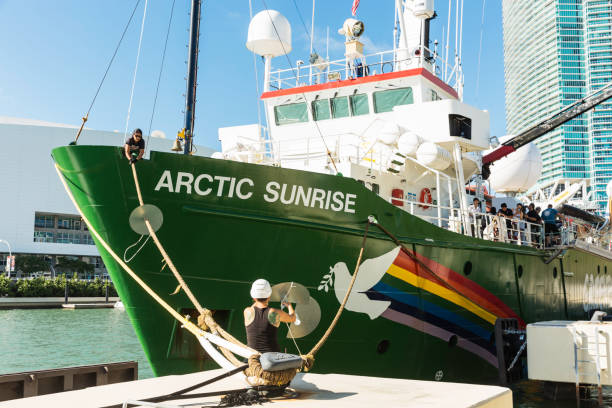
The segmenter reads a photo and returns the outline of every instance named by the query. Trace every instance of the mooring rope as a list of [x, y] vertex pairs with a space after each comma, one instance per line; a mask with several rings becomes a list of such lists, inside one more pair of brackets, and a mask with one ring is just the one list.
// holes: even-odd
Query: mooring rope
[[349, 298], [357, 276], [365, 247], [367, 237], [370, 224], [377, 224], [373, 217], [369, 217], [367, 221], [359, 254], [353, 276], [349, 284], [346, 294], [332, 322], [321, 339], [320, 339], [305, 357], [305, 361], [306, 369], [309, 369], [312, 365], [314, 361], [314, 356], [328, 339], [335, 327], [342, 313]]
[[[69, 197], [77, 210], [87, 225], [89, 230], [96, 238], [104, 248], [112, 257], [141, 287], [151, 297], [171, 315], [177, 320], [182, 323], [182, 326], [198, 338], [203, 337], [208, 340], [213, 340], [217, 345], [224, 344], [226, 348], [240, 347], [224, 339], [220, 338], [215, 338], [216, 336], [201, 329], [180, 314], [169, 305], [153, 290], [124, 262], [101, 236], [85, 215], [78, 205], [61, 172], [57, 164], [55, 164], [56, 171]], [[259, 354], [258, 352], [247, 347], [242, 347], [242, 350], [236, 349], [236, 351], [241, 351], [244, 355], [253, 354]], [[225, 363], [216, 361], [220, 365], [224, 367]], [[227, 344], [222, 343], [227, 341]]]
[[[188, 297], [200, 314], [204, 314], [205, 310], [191, 291], [180, 274], [172, 261], [163, 247], [149, 221], [145, 216], [144, 221], [148, 231], [155, 244], [172, 272], [182, 288]], [[140, 206], [143, 206], [144, 204], [140, 187], [136, 170], [136, 165], [132, 162], [131, 168], [135, 184], [138, 199]]]
[[[186, 283], [166, 251], [160, 241], [150, 223], [145, 217], [144, 221], [148, 231], [156, 246], [181, 287], [192, 303], [196, 308], [202, 318], [197, 321], [204, 328], [208, 328], [215, 334], [219, 335], [228, 341], [237, 345], [251, 350], [254, 355], [258, 352], [245, 345], [223, 329], [218, 325], [212, 316], [212, 312], [202, 306]], [[131, 167], [139, 203], [142, 207], [144, 204], [142, 194], [136, 169], [136, 164], [132, 162]], [[227, 349], [219, 347], [227, 359], [231, 361], [233, 365], [237, 366], [244, 364], [239, 360]]]
[[150, 237], [151, 236], [148, 236], [138, 249], [127, 259], [127, 254], [129, 250], [137, 245], [141, 242], [145, 235], [141, 235], [139, 239], [134, 243], [127, 247], [124, 252], [123, 259], [126, 263], [128, 263], [132, 261], [144, 247], [148, 241]]
[[[56, 163], [55, 165], [56, 170], [69, 197], [92, 233], [111, 256], [154, 300], [176, 319], [181, 322], [186, 329], [199, 338], [203, 337], [208, 341], [212, 339], [226, 357], [228, 361], [217, 361], [221, 356], [215, 356], [215, 361], [224, 368], [230, 363], [237, 367], [243, 365], [232, 353], [237, 353], [243, 356], [250, 352], [251, 358], [257, 357], [260, 353], [243, 344], [219, 326], [212, 317], [210, 310], [203, 308], [197, 300], [181, 276], [159, 240], [149, 221], [145, 217], [144, 221], [151, 237], [160, 251], [166, 263], [170, 268], [180, 285], [201, 314], [200, 316], [210, 330], [217, 333], [208, 333], [178, 313], [160, 297], [115, 253], [110, 246], [100, 235], [80, 208], [68, 186], [64, 177]], [[306, 355], [300, 355], [304, 361], [303, 369], [309, 370], [314, 362], [314, 356], [321, 348], [330, 336], [338, 322], [352, 291], [359, 269], [362, 260], [370, 224], [374, 224], [381, 228], [373, 217], [369, 217], [366, 223], [362, 243], [353, 275], [343, 300], [330, 325], [322, 337]], [[136, 170], [134, 162], [131, 167], [140, 206], [144, 204]], [[212, 338], [217, 334], [222, 336], [216, 339]]]

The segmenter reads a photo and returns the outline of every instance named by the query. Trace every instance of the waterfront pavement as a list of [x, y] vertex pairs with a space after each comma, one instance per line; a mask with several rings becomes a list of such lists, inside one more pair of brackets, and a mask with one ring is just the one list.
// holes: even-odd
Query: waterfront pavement
[[[39, 308], [61, 308], [65, 301], [65, 297], [0, 297], [0, 309], [26, 309], [30, 308], [34, 309]], [[68, 297], [68, 304], [102, 304], [106, 303], [106, 297]], [[119, 297], [109, 297], [109, 303], [113, 304], [120, 300]]]
[[[298, 392], [298, 396], [293, 399], [274, 400], [270, 406], [277, 408], [289, 407], [302, 408], [325, 406], [329, 408], [389, 407], [413, 407], [430, 408], [437, 407], [512, 408], [512, 392], [507, 388], [495, 386], [380, 378], [332, 374], [299, 373], [290, 386]], [[168, 394], [201, 382], [221, 374], [223, 370], [213, 370], [191, 374], [161, 377], [109, 385], [93, 387], [87, 389], [9, 401], [0, 403], [0, 408], [58, 407], [103, 407]], [[244, 374], [240, 373], [191, 392], [197, 393], [245, 388]], [[219, 396], [177, 401], [170, 401], [163, 403], [163, 407], [171, 407], [218, 404]]]

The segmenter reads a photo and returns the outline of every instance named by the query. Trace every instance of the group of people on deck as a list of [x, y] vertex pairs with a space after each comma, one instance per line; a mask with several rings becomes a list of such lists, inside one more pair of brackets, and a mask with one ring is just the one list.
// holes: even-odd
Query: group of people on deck
[[526, 207], [519, 202], [514, 210], [508, 207], [506, 203], [502, 203], [499, 211], [492, 205], [492, 201], [486, 199], [484, 212], [479, 198], [474, 198], [472, 204], [468, 208], [470, 215], [471, 230], [472, 236], [498, 241], [508, 240], [521, 245], [531, 245], [538, 246], [540, 242], [540, 234], [544, 226], [545, 246], [559, 243], [559, 232], [558, 219], [564, 218], [550, 203], [545, 211], [531, 203]]

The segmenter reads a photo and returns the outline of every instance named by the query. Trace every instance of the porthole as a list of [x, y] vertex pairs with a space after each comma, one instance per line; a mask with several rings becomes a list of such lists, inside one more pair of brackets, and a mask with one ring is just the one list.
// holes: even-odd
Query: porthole
[[390, 344], [389, 340], [383, 340], [379, 342], [377, 346], [377, 350], [378, 354], [382, 354], [386, 353], [388, 349]]
[[521, 278], [523, 274], [523, 269], [522, 265], [519, 265], [518, 268], [517, 273], [519, 278]]
[[555, 266], [553, 269], [553, 278], [555, 278], [556, 280], [558, 273], [557, 269]]
[[458, 337], [456, 335], [452, 335], [449, 339], [448, 342], [448, 346], [451, 348], [456, 346], [458, 342]]
[[466, 276], [470, 274], [472, 270], [472, 263], [469, 261], [467, 261], [464, 265], [463, 271]]

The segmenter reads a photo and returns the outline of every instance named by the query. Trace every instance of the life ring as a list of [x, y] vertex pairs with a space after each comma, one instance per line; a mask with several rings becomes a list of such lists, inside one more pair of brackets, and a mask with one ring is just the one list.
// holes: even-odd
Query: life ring
[[426, 209], [430, 208], [430, 206], [425, 204], [432, 204], [433, 201], [431, 192], [429, 188], [423, 188], [420, 193], [419, 202], [424, 203], [419, 205], [422, 209]]

